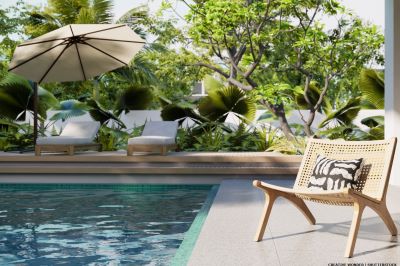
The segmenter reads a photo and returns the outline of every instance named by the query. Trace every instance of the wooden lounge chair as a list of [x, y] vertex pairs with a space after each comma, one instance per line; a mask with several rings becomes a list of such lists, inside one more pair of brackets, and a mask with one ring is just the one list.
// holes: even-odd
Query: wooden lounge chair
[[73, 155], [75, 151], [80, 150], [86, 150], [93, 149], [101, 151], [101, 144], [93, 143], [93, 141], [100, 127], [100, 123], [91, 121], [83, 122], [69, 122], [65, 127], [60, 135], [61, 136], [41, 137], [37, 138], [37, 143], [35, 147], [35, 155], [40, 156], [42, 152], [67, 152], [68, 155]]
[[[302, 212], [311, 224], [315, 224], [315, 219], [306, 205], [303, 200], [308, 200], [321, 203], [336, 205], [353, 206], [354, 212], [345, 252], [345, 257], [352, 257], [360, 224], [363, 211], [365, 207], [369, 207], [375, 211], [381, 218], [389, 230], [392, 236], [397, 236], [397, 229], [390, 215], [386, 205], [386, 196], [393, 159], [397, 140], [393, 138], [389, 140], [375, 141], [340, 141], [320, 140], [314, 139], [310, 140], [306, 149], [293, 189], [276, 186], [256, 180], [253, 183], [254, 186], [264, 191], [266, 198], [265, 205], [258, 229], [255, 237], [255, 241], [260, 241], [263, 237], [275, 198], [282, 197], [290, 201]], [[361, 176], [357, 181], [355, 189], [346, 188], [339, 191], [313, 191], [307, 188], [316, 160], [317, 154], [324, 154], [325, 156], [333, 159], [350, 160], [358, 158], [363, 158], [365, 163], [361, 171]]]
[[177, 146], [176, 142], [176, 138], [178, 127], [178, 122], [174, 121], [150, 121], [146, 123], [144, 129], [141, 136], [132, 138], [131, 137], [128, 141], [127, 155], [130, 156], [132, 155], [134, 151], [144, 151], [148, 152], [153, 151], [160, 151], [162, 155], [166, 155], [167, 151], [171, 149], [175, 149]]

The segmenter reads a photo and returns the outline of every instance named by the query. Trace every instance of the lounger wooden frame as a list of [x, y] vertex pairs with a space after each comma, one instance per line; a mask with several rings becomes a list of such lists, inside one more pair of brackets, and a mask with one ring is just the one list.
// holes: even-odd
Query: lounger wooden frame
[[[263, 237], [274, 202], [277, 197], [281, 197], [285, 198], [294, 204], [305, 216], [311, 224], [315, 224], [315, 219], [305, 203], [304, 200], [334, 205], [353, 206], [354, 212], [345, 252], [345, 257], [352, 257], [363, 212], [365, 207], [369, 207], [375, 211], [381, 218], [387, 227], [392, 236], [397, 236], [397, 228], [386, 206], [386, 195], [397, 141], [396, 137], [389, 140], [375, 141], [338, 141], [311, 139], [308, 143], [293, 189], [276, 186], [257, 180], [253, 181], [253, 185], [265, 192], [266, 199], [264, 208], [257, 232], [255, 236], [255, 241], [260, 241]], [[364, 158], [365, 162], [360, 178], [355, 189], [346, 188], [341, 191], [329, 191], [317, 192], [308, 190], [307, 186], [318, 154], [323, 154], [329, 158], [340, 159], [347, 159]]]
[[69, 155], [74, 155], [75, 150], [76, 151], [89, 150], [93, 150], [102, 151], [102, 145], [97, 143], [94, 143], [90, 144], [76, 144], [72, 145], [72, 144], [68, 145], [64, 144], [37, 144], [35, 147], [35, 154], [36, 156], [40, 156], [42, 152], [65, 152]]
[[141, 152], [145, 152], [160, 151], [161, 155], [166, 155], [169, 150], [172, 150], [177, 148], [177, 146], [176, 144], [164, 145], [158, 144], [160, 145], [141, 144], [129, 144], [127, 148], [127, 156], [132, 156], [133, 152], [136, 151]]

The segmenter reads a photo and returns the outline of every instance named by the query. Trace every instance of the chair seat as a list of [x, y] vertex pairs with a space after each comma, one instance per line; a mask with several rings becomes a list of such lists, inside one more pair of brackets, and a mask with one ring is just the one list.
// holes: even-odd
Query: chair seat
[[88, 144], [92, 144], [93, 142], [92, 138], [75, 137], [67, 136], [52, 136], [48, 137], [39, 137], [37, 140], [37, 144], [40, 145], [75, 145]]
[[176, 138], [161, 136], [141, 136], [137, 137], [131, 138], [128, 140], [128, 145], [153, 145], [172, 145], [176, 144], [175, 139]]

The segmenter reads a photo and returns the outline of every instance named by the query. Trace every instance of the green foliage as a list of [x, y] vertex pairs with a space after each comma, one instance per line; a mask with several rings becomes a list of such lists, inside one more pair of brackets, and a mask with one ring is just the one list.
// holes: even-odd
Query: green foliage
[[224, 84], [213, 77], [209, 75], [206, 75], [203, 80], [204, 87], [207, 92], [213, 91], [215, 90], [222, 89], [224, 86]]
[[100, 127], [96, 141], [98, 141], [96, 142], [102, 144], [102, 149], [105, 151], [112, 151], [119, 150], [121, 149], [126, 150], [127, 142], [128, 142], [129, 134], [117, 128], [112, 127], [108, 127], [104, 125]]
[[359, 88], [362, 94], [363, 100], [368, 103], [368, 106], [374, 109], [384, 109], [384, 95], [385, 87], [384, 78], [382, 74], [374, 70], [370, 69], [363, 69], [360, 74], [359, 81]]
[[362, 124], [368, 126], [370, 128], [372, 128], [378, 126], [383, 126], [384, 124], [384, 116], [373, 116], [362, 119], [361, 122]]
[[61, 101], [58, 106], [54, 107], [53, 110], [55, 110], [60, 111], [56, 113], [48, 120], [53, 121], [62, 120], [63, 122], [68, 119], [70, 118], [84, 115], [89, 109], [89, 108], [85, 103], [73, 99], [69, 100]]
[[271, 151], [283, 153], [283, 154], [298, 155], [304, 154], [305, 149], [307, 144], [306, 139], [302, 137], [298, 137], [292, 140], [288, 140], [287, 138], [281, 137], [274, 141], [274, 142], [268, 149], [267, 151]]
[[205, 123], [201, 125], [179, 130], [177, 140], [178, 138], [178, 145], [181, 150], [190, 151], [265, 151], [271, 143], [273, 139], [271, 131], [269, 131], [264, 128], [260, 129], [254, 128], [248, 128], [246, 124], [243, 123], [239, 125], [237, 129], [228, 131], [226, 129], [221, 123], [209, 122], [211, 123]]
[[187, 107], [183, 107], [179, 105], [175, 104], [169, 104], [164, 106], [161, 112], [161, 116], [164, 121], [174, 121], [178, 120], [180, 125], [185, 119], [189, 118], [195, 122], [195, 123], [200, 124], [205, 122], [209, 122], [209, 119], [206, 118], [198, 114], [193, 108]]
[[[321, 90], [316, 82], [314, 81], [309, 84], [309, 88], [307, 92], [307, 95], [310, 102], [311, 106], [315, 106], [317, 103], [319, 99], [321, 94]], [[304, 89], [302, 88], [298, 88], [295, 92], [295, 102], [297, 106], [301, 109], [305, 109], [306, 110], [310, 108], [309, 104], [307, 102], [305, 95]], [[330, 104], [327, 98], [325, 97], [324, 96], [323, 103], [321, 106], [318, 111], [321, 112], [324, 107], [327, 108], [331, 108]]]
[[111, 122], [116, 123], [116, 125], [120, 128], [126, 128], [125, 124], [115, 115], [103, 107], [100, 103], [93, 99], [89, 99], [86, 103], [90, 108], [89, 113], [92, 118], [96, 121], [98, 121], [103, 125], [104, 125], [111, 121]]
[[33, 149], [33, 130], [31, 126], [27, 123], [20, 124], [8, 119], [0, 119], [0, 150], [7, 151], [12, 151], [16, 150], [20, 151], [31, 150]]
[[43, 9], [34, 6], [30, 11], [27, 12], [28, 18], [27, 16], [25, 27], [25, 34], [34, 38], [61, 27], [70, 24], [106, 24], [112, 22], [113, 15], [111, 11], [112, 9], [112, 1], [108, 0], [73, 0], [69, 1], [59, 0], [48, 0], [48, 5]]
[[358, 98], [351, 99], [349, 100], [343, 105], [334, 110], [331, 111], [326, 114], [326, 118], [320, 123], [319, 128], [322, 128], [326, 126], [331, 122], [335, 122], [340, 125], [350, 125], [352, 122], [357, 116], [361, 108], [360, 104], [361, 102], [361, 97], [356, 97]]
[[[34, 103], [33, 94], [33, 85], [27, 80], [15, 74], [9, 73], [0, 82], [0, 112], [2, 116], [14, 119], [25, 120], [25, 112], [32, 112]], [[54, 95], [39, 86], [38, 91], [39, 104], [38, 105], [38, 113], [44, 120], [46, 117], [46, 111], [52, 107], [57, 105], [58, 102]]]
[[241, 115], [244, 119], [245, 122], [250, 122], [254, 119], [256, 111], [256, 105], [253, 99], [247, 96], [245, 92], [238, 88], [233, 86], [229, 86], [221, 89], [213, 90], [208, 92], [208, 96], [202, 98], [200, 102], [198, 107], [200, 114], [210, 119], [210, 120], [223, 122], [227, 117], [229, 113], [235, 113]]
[[120, 114], [124, 111], [126, 114], [131, 110], [144, 110], [148, 108], [153, 99], [151, 88], [143, 86], [139, 86], [135, 85], [123, 90], [118, 97], [115, 108], [116, 114]]

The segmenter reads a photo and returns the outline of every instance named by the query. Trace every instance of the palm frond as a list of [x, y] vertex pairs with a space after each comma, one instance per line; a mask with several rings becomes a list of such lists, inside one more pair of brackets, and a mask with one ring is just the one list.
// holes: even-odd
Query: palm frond
[[153, 95], [151, 89], [152, 88], [141, 86], [133, 86], [123, 90], [118, 97], [115, 109], [117, 110], [116, 113], [119, 114], [123, 112], [127, 113], [131, 110], [144, 110], [148, 108], [151, 103], [153, 99]]
[[357, 97], [349, 100], [342, 106], [335, 110], [330, 113], [327, 114], [325, 119], [320, 123], [319, 128], [322, 128], [326, 126], [331, 122], [335, 122], [339, 124], [340, 125], [347, 125], [352, 123], [352, 122], [357, 116], [361, 108], [360, 104], [361, 98], [362, 97]]
[[113, 14], [111, 11], [113, 7], [112, 1], [108, 0], [92, 0], [92, 4], [91, 8], [94, 12], [94, 19], [95, 17], [94, 23], [104, 24], [111, 23], [113, 19]]
[[370, 103], [375, 109], [384, 109], [384, 92], [385, 88], [384, 79], [377, 71], [370, 69], [363, 69], [360, 74], [359, 83], [359, 89], [361, 90], [363, 99]]
[[55, 113], [49, 120], [54, 121], [60, 120], [64, 121], [70, 118], [84, 115], [89, 109], [89, 108], [85, 103], [72, 99], [70, 100], [66, 100], [59, 103], [59, 105], [52, 109], [59, 111], [60, 112]]
[[126, 128], [125, 124], [115, 115], [114, 114], [103, 107], [97, 101], [93, 99], [89, 99], [86, 103], [90, 108], [89, 113], [92, 118], [96, 121], [99, 121], [102, 125], [107, 123], [107, 122], [111, 121], [115, 122], [118, 126], [122, 128]]
[[200, 114], [210, 119], [215, 121], [219, 121], [224, 122], [229, 113], [236, 113], [243, 116], [248, 120], [245, 122], [251, 121], [254, 119], [256, 111], [256, 106], [255, 102], [252, 98], [248, 97], [244, 91], [238, 88], [233, 86], [229, 86], [218, 90], [214, 90], [209, 92], [208, 96], [205, 97], [200, 101], [198, 106]]

